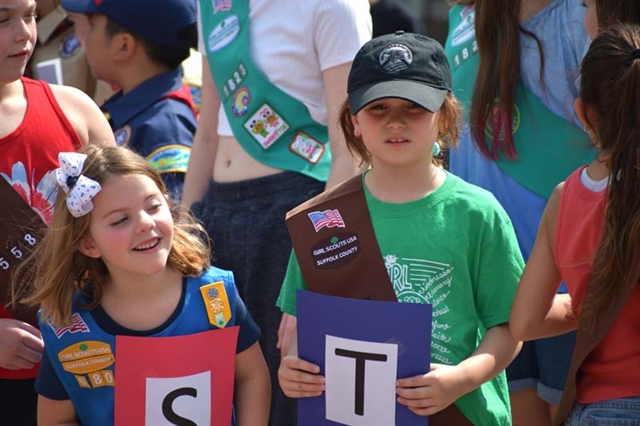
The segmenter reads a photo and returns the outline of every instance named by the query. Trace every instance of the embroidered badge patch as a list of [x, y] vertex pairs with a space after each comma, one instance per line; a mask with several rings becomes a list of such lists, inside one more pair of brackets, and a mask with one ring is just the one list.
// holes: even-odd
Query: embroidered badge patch
[[227, 11], [231, 9], [232, 0], [212, 0], [212, 2], [214, 10], [214, 14], [215, 14], [221, 11]]
[[453, 30], [451, 37], [451, 46], [457, 46], [462, 45], [473, 38], [475, 34], [475, 29], [474, 25], [475, 21], [475, 11], [473, 8], [467, 7], [461, 13], [462, 20], [458, 26]]
[[345, 224], [338, 210], [336, 209], [330, 209], [328, 210], [311, 212], [307, 214], [314, 226], [315, 232], [319, 232], [322, 228], [326, 227], [328, 228], [339, 227], [344, 228]]
[[313, 164], [317, 163], [325, 152], [325, 145], [313, 138], [305, 132], [299, 131], [294, 137], [289, 146], [290, 151]]
[[194, 85], [189, 85], [189, 87], [193, 101], [194, 105], [194, 109], [199, 113], [201, 107], [202, 97], [202, 92], [201, 88]]
[[310, 250], [313, 258], [315, 267], [321, 269], [334, 269], [345, 265], [351, 262], [360, 252], [360, 245], [357, 233], [343, 232], [335, 235], [328, 239], [320, 241]]
[[72, 333], [70, 334], [90, 332], [89, 328], [82, 318], [78, 313], [74, 313], [72, 316], [70, 325], [62, 327], [55, 327], [49, 323], [49, 325], [52, 329], [58, 338], [58, 339], [62, 337], [65, 333]]
[[243, 86], [238, 89], [233, 96], [231, 107], [232, 113], [237, 117], [243, 117], [247, 112], [251, 97], [250, 92], [248, 88]]
[[215, 52], [227, 46], [236, 38], [240, 31], [239, 20], [236, 14], [226, 18], [213, 29], [209, 35], [208, 40], [208, 48], [210, 52]]
[[203, 299], [210, 323], [219, 328], [224, 328], [231, 318], [231, 309], [225, 287], [222, 281], [209, 284], [200, 287], [201, 293]]
[[[513, 134], [515, 135], [519, 127], [520, 123], [520, 112], [518, 107], [514, 104], [512, 119], [512, 124], [511, 129]], [[493, 141], [494, 135], [493, 129], [490, 125], [491, 120], [488, 120], [485, 126], [484, 132], [486, 137]], [[494, 102], [493, 111], [494, 115], [499, 113], [499, 98], [495, 98]], [[505, 140], [504, 132], [501, 129], [500, 134], [500, 140]]]
[[126, 146], [129, 142], [132, 134], [132, 130], [130, 126], [129, 125], [125, 125], [119, 129], [114, 132], [114, 137], [117, 145], [120, 146]]
[[61, 363], [64, 370], [73, 374], [80, 387], [87, 388], [95, 388], [105, 386], [114, 386], [115, 382], [113, 372], [114, 371], [106, 369], [115, 363], [115, 357], [111, 347], [108, 343], [99, 341], [83, 341], [69, 346], [58, 353], [58, 359]]
[[260, 107], [258, 111], [254, 114], [244, 123], [244, 127], [259, 144], [266, 150], [277, 141], [279, 137], [289, 129], [289, 125], [266, 103]]
[[405, 69], [412, 63], [413, 56], [411, 50], [404, 45], [395, 43], [397, 44], [392, 44], [384, 48], [379, 55], [379, 64], [389, 73], [396, 73]]
[[147, 157], [147, 161], [160, 173], [172, 173], [179, 172], [186, 173], [191, 151], [189, 147], [182, 145], [169, 145], [160, 148], [154, 151]]
[[78, 39], [73, 32], [63, 37], [58, 48], [60, 57], [64, 59], [70, 58], [77, 54], [81, 50], [81, 45]]
[[227, 79], [223, 82], [222, 89], [223, 100], [226, 102], [231, 95], [243, 82], [247, 76], [247, 71], [243, 63], [239, 63], [235, 69]]

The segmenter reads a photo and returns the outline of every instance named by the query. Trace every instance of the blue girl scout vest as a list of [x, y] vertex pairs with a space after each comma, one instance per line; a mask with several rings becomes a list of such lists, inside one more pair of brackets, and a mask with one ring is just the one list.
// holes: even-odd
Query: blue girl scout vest
[[253, 63], [249, 50], [249, 0], [200, 0], [202, 23], [202, 35], [211, 72], [219, 94], [221, 102], [235, 137], [247, 153], [262, 163], [276, 168], [298, 172], [321, 181], [326, 181], [329, 174], [331, 159], [327, 127], [313, 120], [306, 106], [271, 83]]
[[[520, 83], [517, 88], [513, 114], [512, 130], [518, 158], [514, 161], [501, 154], [496, 163], [501, 170], [526, 188], [544, 199], [548, 199], [556, 185], [566, 179], [572, 171], [582, 165], [590, 163], [594, 158], [594, 151], [586, 148], [591, 146], [588, 135], [548, 109], [532, 91]], [[473, 6], [453, 6], [450, 12], [450, 30], [445, 48], [446, 53], [451, 63], [454, 80], [454, 95], [462, 104], [466, 113], [466, 120], [469, 124], [469, 111], [479, 65], [479, 57], [474, 25], [475, 19], [475, 10]], [[493, 139], [493, 132], [488, 124], [485, 128], [486, 141], [490, 148]]]
[[[48, 357], [71, 400], [82, 424], [91, 425], [105, 425], [114, 423], [115, 386], [116, 336], [106, 333], [97, 325], [89, 311], [75, 308], [78, 304], [74, 303], [71, 325], [61, 327], [54, 327], [50, 324], [40, 322], [40, 328], [43, 336]], [[173, 323], [160, 332], [150, 337], [162, 337], [186, 335], [223, 327], [235, 325], [236, 290], [232, 275], [227, 272], [212, 268], [200, 277], [187, 279], [185, 299], [181, 312]], [[75, 302], [82, 301], [81, 296], [77, 295]], [[126, 380], [121, 383], [126, 386]]]

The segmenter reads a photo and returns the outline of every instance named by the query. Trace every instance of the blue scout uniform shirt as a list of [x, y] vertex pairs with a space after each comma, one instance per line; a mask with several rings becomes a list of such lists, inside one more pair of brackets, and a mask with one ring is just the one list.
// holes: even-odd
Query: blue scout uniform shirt
[[[41, 365], [35, 387], [38, 393], [50, 399], [57, 400], [71, 399], [76, 405], [78, 420], [85, 424], [113, 425], [114, 411], [114, 386], [96, 386], [87, 375], [75, 376], [71, 373], [61, 370], [59, 356], [70, 348], [82, 343], [101, 346], [102, 354], [109, 353], [113, 360], [112, 365], [106, 365], [102, 373], [111, 377], [114, 384], [115, 362], [118, 354], [115, 345], [115, 335], [123, 335], [143, 337], [161, 337], [187, 335], [218, 328], [210, 323], [210, 317], [201, 293], [201, 287], [214, 282], [222, 282], [226, 293], [224, 298], [231, 311], [226, 326], [240, 326], [236, 349], [236, 353], [241, 353], [259, 340], [260, 332], [239, 295], [231, 272], [212, 267], [197, 278], [185, 278], [182, 296], [173, 314], [160, 326], [152, 330], [140, 331], [128, 329], [115, 322], [99, 305], [90, 311], [79, 309], [75, 303], [73, 308], [74, 316], [71, 326], [54, 328], [49, 324], [40, 323], [48, 348], [43, 352]], [[217, 297], [218, 291], [211, 297]]]
[[161, 174], [170, 194], [175, 198], [180, 199], [194, 134], [197, 123], [189, 88], [182, 83], [182, 68], [178, 69], [150, 78], [125, 95], [119, 91], [105, 102], [102, 109], [111, 125], [117, 144], [121, 146], [127, 146], [147, 159]]

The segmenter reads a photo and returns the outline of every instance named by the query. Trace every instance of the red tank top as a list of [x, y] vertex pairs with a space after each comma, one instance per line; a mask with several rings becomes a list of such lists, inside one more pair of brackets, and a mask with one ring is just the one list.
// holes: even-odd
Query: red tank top
[[[26, 78], [21, 78], [27, 103], [26, 112], [22, 122], [14, 131], [0, 139], [0, 178], [6, 179], [23, 198], [42, 218], [45, 223], [49, 224], [52, 218], [55, 195], [57, 190], [54, 170], [59, 166], [57, 153], [65, 151], [76, 151], [83, 143], [62, 111], [47, 83]], [[20, 379], [36, 377], [38, 367], [28, 370], [8, 370], [0, 368], [0, 378]], [[0, 318], [12, 318], [11, 314], [0, 304]]]
[[[563, 188], [559, 210], [554, 244], [555, 258], [562, 278], [571, 294], [573, 311], [578, 314], [585, 296], [595, 253], [602, 234], [607, 196], [607, 191], [593, 192], [584, 187], [580, 181], [581, 168], [573, 173], [567, 180]], [[581, 366], [577, 381], [577, 402], [585, 404], [610, 399], [627, 397], [640, 395], [640, 284], [636, 286], [610, 330]]]

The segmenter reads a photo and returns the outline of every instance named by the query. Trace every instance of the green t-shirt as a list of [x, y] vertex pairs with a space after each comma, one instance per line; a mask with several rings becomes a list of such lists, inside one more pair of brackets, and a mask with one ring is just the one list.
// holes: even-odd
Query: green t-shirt
[[[406, 203], [392, 204], [375, 199], [365, 187], [365, 194], [375, 233], [399, 303], [429, 303], [433, 305], [431, 362], [450, 365], [456, 365], [470, 356], [477, 348], [488, 328], [508, 322], [512, 303], [524, 264], [511, 222], [503, 209], [490, 193], [447, 172], [447, 178], [441, 187], [422, 199]], [[495, 378], [457, 400], [456, 405], [475, 424], [511, 425], [508, 391], [504, 371]], [[296, 316], [296, 290], [307, 288], [293, 252], [277, 305], [286, 313]]]

